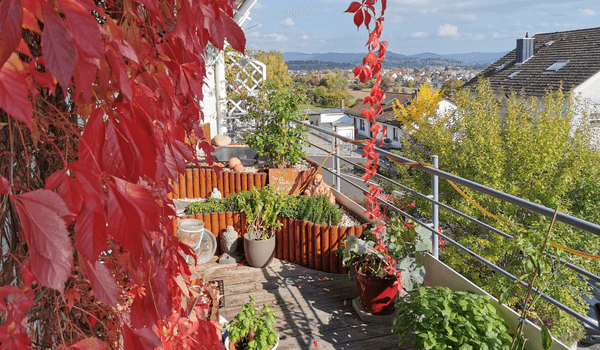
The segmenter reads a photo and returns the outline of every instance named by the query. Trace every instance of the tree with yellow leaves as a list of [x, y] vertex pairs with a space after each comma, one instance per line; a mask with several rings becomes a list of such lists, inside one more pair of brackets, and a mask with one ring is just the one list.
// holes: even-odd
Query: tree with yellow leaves
[[431, 87], [430, 83], [426, 82], [420, 88], [416, 97], [411, 100], [409, 104], [405, 105], [400, 104], [396, 99], [393, 104], [393, 108], [397, 119], [405, 126], [406, 130], [409, 134], [413, 131], [419, 128], [419, 125], [426, 122], [431, 118], [435, 118], [438, 103], [440, 102], [442, 98], [440, 92], [435, 90]]

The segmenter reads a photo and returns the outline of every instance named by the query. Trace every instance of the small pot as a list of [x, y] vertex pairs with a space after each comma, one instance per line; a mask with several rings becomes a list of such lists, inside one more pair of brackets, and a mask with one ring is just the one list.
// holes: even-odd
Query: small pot
[[270, 238], [266, 240], [253, 240], [249, 239], [250, 233], [246, 233], [244, 236], [244, 249], [247, 261], [250, 266], [259, 268], [266, 267], [270, 264], [275, 254], [275, 234]]
[[356, 271], [355, 277], [361, 303], [363, 307], [364, 311], [376, 315], [388, 315], [394, 312], [396, 298], [398, 294], [398, 288], [393, 285], [396, 280], [395, 276], [377, 277], [371, 277]]

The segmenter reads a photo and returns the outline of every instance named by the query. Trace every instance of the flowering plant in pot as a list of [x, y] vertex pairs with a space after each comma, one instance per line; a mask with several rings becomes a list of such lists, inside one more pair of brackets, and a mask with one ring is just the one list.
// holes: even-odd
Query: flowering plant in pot
[[273, 325], [276, 321], [273, 311], [267, 304], [263, 304], [262, 311], [259, 312], [255, 307], [255, 299], [250, 296], [250, 302], [242, 306], [242, 311], [227, 325], [228, 337], [225, 342], [229, 350], [274, 350], [278, 344], [278, 333], [273, 329]]
[[427, 244], [411, 225], [406, 224], [401, 218], [394, 218], [386, 226], [380, 237], [382, 244], [378, 244], [376, 236], [369, 231], [363, 232], [363, 239], [349, 234], [344, 240], [344, 244], [335, 252], [343, 257], [342, 263], [346, 267], [355, 267], [349, 273], [356, 273], [357, 286], [362, 305], [365, 311], [375, 314], [391, 314], [394, 310], [394, 304], [396, 297], [403, 289], [409, 291], [420, 285], [423, 281], [425, 274], [425, 269], [416, 261], [415, 256], [427, 250]]
[[271, 184], [260, 189], [255, 188], [243, 196], [237, 196], [237, 203], [240, 210], [245, 214], [248, 225], [248, 231], [244, 236], [244, 248], [247, 261], [251, 267], [264, 267], [268, 266], [274, 257], [275, 249], [275, 230], [283, 225], [278, 220], [278, 216], [284, 206], [283, 193], [275, 190], [275, 185]]

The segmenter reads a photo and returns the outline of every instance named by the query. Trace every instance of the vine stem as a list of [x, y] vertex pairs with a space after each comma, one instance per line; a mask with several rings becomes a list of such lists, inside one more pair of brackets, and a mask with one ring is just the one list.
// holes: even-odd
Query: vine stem
[[[528, 308], [529, 301], [534, 284], [538, 276], [539, 272], [537, 268], [532, 278], [531, 283], [529, 284], [527, 293], [524, 301], [524, 305], [523, 309], [521, 313], [521, 319], [518, 326], [510, 348], [512, 350], [516, 344], [517, 339], [521, 338], [525, 322], [528, 312], [529, 306]], [[551, 223], [545, 236], [544, 242], [538, 255], [538, 257], [544, 252], [549, 239], [550, 234], [556, 219], [558, 212], [558, 206], [555, 210]]]
[[11, 117], [9, 116], [6, 118], [8, 119], [9, 129], [9, 137], [10, 157], [10, 186], [12, 187], [13, 183], [14, 161], [13, 140], [13, 132], [12, 128]]

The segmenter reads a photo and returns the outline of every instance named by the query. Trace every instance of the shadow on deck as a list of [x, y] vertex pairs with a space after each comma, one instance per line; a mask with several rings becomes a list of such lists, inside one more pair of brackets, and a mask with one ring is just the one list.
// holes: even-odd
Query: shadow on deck
[[362, 322], [352, 307], [351, 300], [358, 296], [355, 282], [346, 275], [321, 272], [280, 260], [274, 259], [270, 266], [262, 269], [233, 265], [221, 265], [213, 261], [197, 267], [196, 272], [207, 280], [223, 280], [225, 292], [225, 304], [220, 310], [221, 315], [230, 321], [241, 310], [241, 306], [249, 302], [249, 295], [256, 299], [257, 307], [265, 303], [272, 307], [276, 317], [275, 329], [279, 332], [280, 340], [277, 350], [307, 349], [415, 349], [410, 345], [398, 345], [398, 335], [391, 332], [391, 327]]

